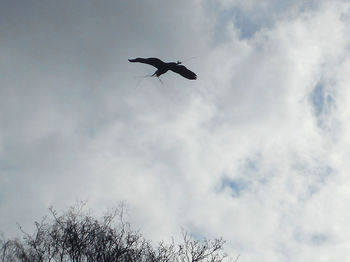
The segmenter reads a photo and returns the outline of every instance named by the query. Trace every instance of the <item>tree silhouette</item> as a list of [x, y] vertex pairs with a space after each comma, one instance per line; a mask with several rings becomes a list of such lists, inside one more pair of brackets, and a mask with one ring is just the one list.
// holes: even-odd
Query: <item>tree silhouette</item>
[[35, 232], [31, 235], [20, 229], [23, 234], [23, 239], [18, 239], [0, 240], [0, 260], [3, 262], [59, 262], [113, 262], [117, 261], [124, 262], [221, 262], [231, 260], [222, 250], [224, 242], [222, 238], [211, 240], [205, 239], [199, 240], [195, 240], [186, 233], [183, 233], [183, 241], [179, 244], [172, 243], [168, 244], [162, 242], [155, 246], [138, 232], [131, 229], [130, 224], [123, 220], [123, 209], [116, 209], [100, 219], [96, 219], [88, 213], [83, 211], [83, 205], [80, 204], [71, 208], [60, 216], [53, 208], [50, 208], [50, 216], [46, 216], [41, 222], [35, 222]]

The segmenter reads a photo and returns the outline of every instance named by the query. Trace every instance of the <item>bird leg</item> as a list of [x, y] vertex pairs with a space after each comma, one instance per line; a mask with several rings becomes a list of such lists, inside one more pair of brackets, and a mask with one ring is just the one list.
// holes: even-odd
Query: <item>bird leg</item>
[[157, 77], [161, 84], [164, 86], [164, 84], [162, 80], [158, 77]]
[[136, 78], [140, 78], [140, 79], [137, 84], [136, 86], [137, 88], [146, 77], [152, 77], [152, 75], [146, 75], [144, 76], [139, 76]]
[[143, 80], [147, 77], [157, 77], [157, 78], [160, 82], [163, 86], [164, 85], [163, 81], [155, 74], [157, 73], [155, 73], [152, 75], [138, 76], [138, 78], [141, 78], [138, 82], [136, 86], [138, 87]]
[[151, 76], [156, 76], [161, 83], [163, 86], [164, 84], [157, 74], [158, 70]]

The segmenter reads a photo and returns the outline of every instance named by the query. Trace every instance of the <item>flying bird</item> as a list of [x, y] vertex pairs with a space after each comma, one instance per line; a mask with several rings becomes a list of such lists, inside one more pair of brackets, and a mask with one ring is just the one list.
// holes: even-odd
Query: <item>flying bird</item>
[[185, 66], [181, 65], [181, 61], [167, 63], [157, 58], [137, 58], [133, 59], [129, 59], [130, 62], [138, 62], [148, 64], [153, 66], [157, 68], [157, 71], [151, 76], [156, 76], [158, 77], [163, 74], [170, 70], [181, 75], [182, 76], [188, 79], [193, 80], [197, 79], [197, 75], [193, 72], [186, 68]]

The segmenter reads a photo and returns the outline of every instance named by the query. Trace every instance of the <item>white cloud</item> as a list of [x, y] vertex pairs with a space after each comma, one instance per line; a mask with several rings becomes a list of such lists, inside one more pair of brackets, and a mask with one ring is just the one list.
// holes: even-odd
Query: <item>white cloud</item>
[[[23, 11], [23, 19], [41, 25], [28, 41], [21, 25], [6, 31], [9, 36], [6, 46], [0, 50], [5, 58], [0, 66], [6, 77], [1, 79], [0, 145], [1, 191], [0, 212], [7, 215], [0, 222], [1, 229], [11, 236], [15, 231], [14, 219], [28, 228], [34, 219], [39, 219], [50, 203], [63, 210], [76, 199], [88, 199], [91, 207], [99, 213], [125, 199], [130, 211], [130, 220], [148, 237], [158, 240], [179, 234], [182, 226], [197, 235], [223, 236], [232, 255], [240, 254], [243, 261], [327, 261], [348, 258], [347, 246], [350, 238], [347, 226], [350, 214], [347, 210], [348, 194], [349, 118], [349, 50], [349, 4], [341, 1], [326, 1], [302, 10], [299, 6], [290, 12], [273, 1], [266, 6], [256, 5], [255, 1], [220, 1], [225, 8], [240, 6], [240, 10], [233, 12], [220, 29], [226, 37], [216, 41], [218, 27], [222, 10], [213, 8], [207, 3], [182, 1], [172, 4], [155, 1], [133, 2], [128, 4], [98, 5], [95, 13], [91, 2], [81, 10], [75, 6], [63, 12], [68, 18], [63, 20], [53, 8], [42, 8], [50, 14], [49, 24], [46, 16], [33, 16], [34, 10]], [[164, 86], [157, 79], [147, 78], [139, 84], [134, 75], [150, 74], [154, 70], [144, 65], [128, 64], [127, 57], [134, 56], [158, 56], [173, 60], [197, 57], [185, 64], [200, 76], [197, 81], [187, 81], [169, 72], [163, 78]], [[234, 22], [238, 11], [244, 17], [261, 9], [265, 10], [259, 18], [252, 17], [252, 24], [264, 20], [268, 26], [257, 26], [249, 37], [242, 37], [242, 29]], [[51, 27], [58, 27], [59, 35], [50, 33]], [[237, 195], [237, 182], [244, 185]]]

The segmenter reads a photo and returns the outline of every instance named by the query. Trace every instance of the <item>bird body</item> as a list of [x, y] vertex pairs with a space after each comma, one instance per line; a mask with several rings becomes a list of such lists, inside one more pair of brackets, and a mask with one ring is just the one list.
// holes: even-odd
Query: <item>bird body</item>
[[167, 63], [157, 58], [136, 58], [134, 59], [129, 59], [130, 62], [138, 62], [148, 64], [153, 66], [157, 68], [157, 71], [151, 76], [156, 76], [158, 77], [163, 74], [170, 70], [181, 75], [182, 76], [188, 79], [193, 80], [197, 79], [197, 75], [193, 72], [186, 68], [185, 66], [181, 65], [181, 62], [171, 62]]

